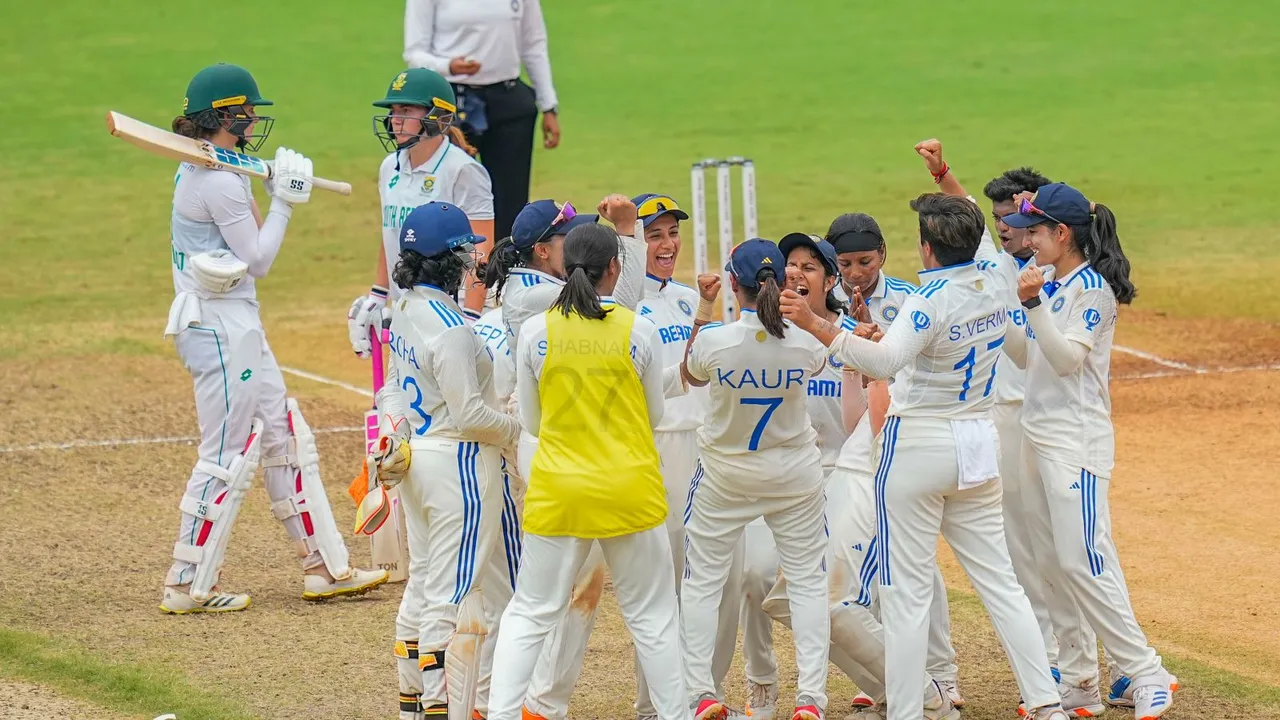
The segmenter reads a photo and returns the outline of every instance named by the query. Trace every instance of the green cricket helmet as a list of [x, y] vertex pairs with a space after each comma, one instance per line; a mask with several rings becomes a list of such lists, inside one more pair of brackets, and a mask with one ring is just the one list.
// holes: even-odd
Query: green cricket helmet
[[411, 68], [399, 73], [391, 82], [384, 97], [372, 104], [376, 107], [391, 110], [395, 105], [423, 107], [428, 109], [417, 134], [403, 141], [398, 141], [392, 127], [392, 119], [399, 116], [391, 112], [373, 117], [373, 126], [375, 134], [387, 152], [408, 148], [425, 138], [430, 138], [443, 134], [453, 123], [457, 111], [455, 93], [449, 82], [437, 72], [424, 68]]
[[[250, 151], [257, 151], [270, 133], [274, 121], [271, 117], [251, 114], [247, 108], [255, 106], [271, 106], [273, 102], [262, 97], [255, 79], [247, 70], [237, 65], [219, 63], [200, 70], [189, 83], [184, 100], [183, 113], [201, 127], [211, 130], [222, 128], [239, 138], [238, 147]], [[248, 133], [251, 126], [258, 132]]]

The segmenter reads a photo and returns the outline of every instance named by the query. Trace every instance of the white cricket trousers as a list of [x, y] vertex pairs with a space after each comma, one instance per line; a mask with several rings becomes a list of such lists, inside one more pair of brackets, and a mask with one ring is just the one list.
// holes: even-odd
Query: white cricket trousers
[[702, 478], [692, 489], [686, 524], [686, 557], [681, 599], [686, 681], [692, 706], [703, 695], [718, 693], [712, 667], [718, 618], [734, 552], [748, 524], [762, 517], [773, 535], [782, 573], [790, 588], [790, 604], [798, 672], [797, 697], [807, 696], [820, 708], [827, 706], [826, 686], [829, 643], [828, 584], [825, 561], [827, 542], [824, 495], [820, 486], [808, 495], [770, 498], [745, 497], [723, 489], [723, 481], [700, 465]]
[[1164, 673], [1162, 660], [1150, 646], [1134, 614], [1112, 535], [1108, 494], [1110, 479], [1048, 457], [1028, 439], [1023, 445], [1023, 461], [1028, 480], [1040, 484], [1044, 492], [1035, 499], [1047, 503], [1039, 509], [1050, 525], [1035, 524], [1032, 529], [1036, 552], [1049, 557], [1055, 556], [1065, 580], [1065, 588], [1088, 624], [1101, 640], [1111, 662], [1138, 686], [1146, 678]]
[[999, 467], [1003, 492], [1003, 513], [1007, 545], [1016, 575], [1028, 598], [1039, 624], [1050, 664], [1059, 668], [1063, 682], [1077, 686], [1098, 679], [1097, 638], [1069, 594], [1056, 553], [1037, 549], [1033, 536], [1033, 525], [1045, 534], [1051, 530], [1042, 484], [1025, 470], [1023, 459], [1025, 438], [1021, 423], [1022, 402], [995, 404], [992, 414], [1000, 439]]
[[[278, 366], [266, 339], [255, 299], [200, 299], [201, 323], [182, 330], [175, 338], [175, 349], [193, 380], [201, 439], [198, 449], [199, 459], [226, 468], [245, 447], [253, 418], [262, 419], [261, 459], [285, 456], [290, 436], [286, 405], [286, 389]], [[272, 503], [292, 497], [297, 491], [290, 466], [276, 466], [263, 469], [265, 489]], [[193, 469], [184, 494], [205, 504], [219, 498], [225, 489], [224, 481]], [[319, 551], [307, 552], [304, 543], [307, 536], [302, 515], [293, 515], [282, 522], [302, 557], [304, 570], [324, 565]], [[166, 577], [165, 585], [180, 585], [192, 582], [194, 565], [175, 559]], [[200, 524], [193, 516], [182, 513], [177, 541], [195, 545]]]
[[[398, 638], [417, 638], [419, 657], [445, 650], [454, 634], [459, 604], [471, 593], [480, 592], [487, 586], [501, 587], [509, 568], [501, 531], [504, 502], [502, 463], [499, 449], [490, 445], [429, 437], [411, 439], [413, 460], [401, 490], [410, 556], [410, 576], [396, 620]], [[448, 702], [443, 662], [421, 672], [421, 702], [424, 707]]]
[[1008, 658], [1023, 698], [1030, 709], [1060, 702], [1036, 619], [1013, 570], [1004, 535], [999, 481], [992, 481], [959, 491], [957, 450], [949, 419], [888, 417], [876, 449], [876, 503], [881, 615], [885, 630], [887, 720], [918, 720], [923, 710], [919, 681], [924, 674], [930, 605], [934, 591], [937, 540], [940, 532], [946, 538], [987, 610]]
[[679, 611], [671, 553], [665, 528], [660, 526], [640, 532], [600, 540], [568, 537], [524, 535], [524, 551], [515, 593], [503, 616], [494, 657], [494, 669], [488, 720], [520, 720], [523, 701], [545, 640], [568, 607], [577, 573], [594, 545], [601, 549], [612, 578], [614, 592], [646, 676], [651, 679], [650, 693], [661, 720], [688, 720], [680, 661]]
[[[530, 711], [549, 720], [566, 720], [572, 694], [584, 665], [589, 638], [592, 631], [605, 581], [604, 555], [597, 546], [591, 550], [576, 579], [570, 606], [545, 643], [543, 653], [531, 679], [525, 704]], [[654, 432], [668, 504], [666, 528], [671, 546], [678, 595], [684, 566], [684, 510], [688, 502], [690, 489], [697, 478], [698, 452], [695, 431]], [[728, 673], [736, 647], [737, 629], [737, 593], [726, 593], [720, 616], [713, 662], [713, 673], [719, 689]], [[637, 690], [635, 704], [638, 717], [657, 714], [650, 696], [646, 679], [637, 655], [636, 662]], [[740, 588], [741, 550], [738, 546], [731, 575], [731, 587]], [[527, 444], [522, 443], [522, 456], [531, 459], [537, 439], [528, 438]]]

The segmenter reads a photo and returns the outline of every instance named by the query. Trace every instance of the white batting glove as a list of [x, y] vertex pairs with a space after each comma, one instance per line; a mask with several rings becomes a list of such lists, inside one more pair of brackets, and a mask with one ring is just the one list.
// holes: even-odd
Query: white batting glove
[[267, 189], [273, 197], [291, 205], [301, 204], [309, 202], [312, 187], [313, 167], [312, 161], [299, 153], [282, 147], [277, 149], [274, 161], [271, 164], [271, 177], [267, 183]]
[[370, 330], [376, 327], [380, 329], [388, 292], [385, 288], [373, 286], [368, 295], [358, 297], [353, 301], [347, 316], [348, 321], [349, 339], [356, 355], [362, 358], [369, 358], [372, 354], [372, 344], [370, 338]]

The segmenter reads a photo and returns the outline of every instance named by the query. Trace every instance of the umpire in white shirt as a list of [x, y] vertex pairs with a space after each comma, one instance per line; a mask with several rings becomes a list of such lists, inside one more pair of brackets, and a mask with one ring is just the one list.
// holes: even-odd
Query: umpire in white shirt
[[[559, 143], [560, 131], [557, 116], [557, 100], [552, 78], [545, 27], [539, 0], [406, 0], [404, 59], [409, 67], [427, 67], [446, 77], [453, 85], [457, 98], [459, 126], [479, 152], [479, 158], [491, 177], [495, 218], [495, 240], [509, 236], [516, 216], [529, 200], [529, 194], [534, 124], [541, 110], [544, 148], [555, 148]], [[532, 81], [532, 89], [520, 79], [522, 63]]]

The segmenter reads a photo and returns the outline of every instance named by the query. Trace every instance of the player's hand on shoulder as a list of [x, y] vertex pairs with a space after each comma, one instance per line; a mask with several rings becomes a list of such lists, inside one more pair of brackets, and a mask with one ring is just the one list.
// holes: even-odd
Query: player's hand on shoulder
[[1020, 301], [1024, 302], [1038, 296], [1039, 292], [1045, 283], [1042, 268], [1030, 264], [1022, 270], [1018, 277], [1018, 296]]
[[638, 218], [638, 211], [632, 200], [624, 195], [615, 193], [606, 197], [597, 205], [597, 213], [612, 223], [619, 233], [630, 235]]
[[275, 158], [271, 165], [271, 176], [267, 186], [272, 196], [291, 205], [303, 204], [309, 201], [312, 188], [313, 164], [310, 159], [294, 151], [282, 147], [277, 149]]
[[721, 289], [722, 279], [719, 273], [704, 273], [699, 275], [696, 279], [697, 288], [700, 298], [709, 302], [716, 300]]

